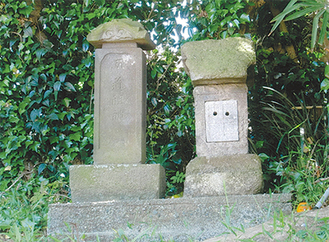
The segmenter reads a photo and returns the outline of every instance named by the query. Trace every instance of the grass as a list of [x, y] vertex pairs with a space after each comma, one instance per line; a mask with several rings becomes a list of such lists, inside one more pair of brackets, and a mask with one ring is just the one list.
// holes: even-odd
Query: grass
[[[34, 192], [32, 196], [28, 199], [26, 196], [26, 191], [30, 184], [21, 184], [7, 192], [1, 194], [1, 212], [0, 223], [2, 232], [0, 235], [0, 241], [16, 242], [45, 241], [53, 241], [57, 242], [68, 241], [86, 241], [83, 234], [77, 236], [67, 235], [63, 238], [59, 238], [46, 235], [46, 222], [49, 203], [56, 202], [55, 195], [51, 193], [51, 185], [44, 183], [41, 187], [39, 191]], [[279, 241], [324, 241], [329, 240], [329, 217], [319, 219], [318, 217], [304, 219], [300, 214], [293, 213], [287, 216], [281, 213], [274, 213], [271, 222], [264, 223], [261, 230], [257, 233], [248, 238], [246, 236], [249, 231], [242, 226], [238, 227], [231, 226], [231, 214], [234, 208], [226, 206], [225, 213], [221, 220], [223, 224], [227, 229], [225, 236], [232, 236], [238, 241], [249, 241], [271, 239]], [[174, 242], [174, 240], [166, 240], [159, 236], [155, 236], [157, 233], [156, 228], [150, 228], [140, 232], [137, 236], [131, 237], [126, 232], [130, 230], [119, 229], [115, 231], [116, 235], [114, 242], [136, 242], [141, 240], [146, 241], [154, 241], [152, 238], [158, 237], [157, 241], [164, 242]], [[69, 232], [71, 227], [67, 225]], [[195, 241], [192, 237], [189, 241]], [[99, 238], [95, 241], [102, 241]]]
[[65, 202], [69, 200], [67, 196], [60, 192], [62, 188], [67, 185], [62, 181], [58, 181], [51, 183], [46, 179], [40, 178], [38, 179], [32, 179], [25, 181], [22, 179], [16, 182], [15, 185], [0, 193], [0, 241], [30, 242], [33, 241], [46, 241], [47, 216], [48, 210], [48, 204], [56, 202]]
[[[48, 205], [55, 202], [68, 202], [69, 198], [60, 193], [61, 188], [67, 185], [66, 183], [59, 181], [49, 184], [47, 179], [40, 179], [37, 181], [19, 181], [10, 189], [0, 193], [0, 241], [12, 242], [51, 241], [60, 242], [65, 241], [78, 242], [87, 241], [84, 234], [79, 234], [73, 233], [73, 229], [67, 224], [67, 229], [68, 233], [61, 237], [55, 236], [46, 236]], [[242, 241], [252, 241], [259, 238], [266, 239], [275, 239], [279, 237], [278, 241], [322, 241], [329, 240], [329, 217], [319, 219], [317, 218], [303, 220], [299, 214], [293, 213], [288, 216], [281, 213], [275, 213], [270, 217], [266, 217], [273, 220], [270, 222], [264, 223], [258, 233], [248, 237], [248, 230], [243, 226], [232, 226], [231, 215], [235, 208], [230, 206], [228, 204], [223, 207], [223, 216], [220, 218], [227, 231], [223, 236], [232, 236], [236, 239]], [[145, 241], [176, 242], [173, 240], [167, 240], [162, 237], [156, 229], [152, 227], [141, 231], [136, 236], [130, 236], [129, 231], [132, 225], [127, 224], [127, 228], [120, 228], [115, 231], [115, 235], [114, 242], [136, 242], [141, 240]], [[192, 237], [188, 241], [195, 241]], [[271, 216], [267, 213], [266, 216]], [[95, 241], [102, 241], [98, 239]]]

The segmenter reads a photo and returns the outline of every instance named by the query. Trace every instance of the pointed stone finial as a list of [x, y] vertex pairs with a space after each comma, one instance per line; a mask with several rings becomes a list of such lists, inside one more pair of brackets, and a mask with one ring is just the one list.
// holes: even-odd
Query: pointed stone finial
[[116, 19], [109, 22], [102, 24], [96, 28], [92, 30], [88, 36], [87, 35], [87, 40], [97, 48], [101, 48], [104, 43], [115, 43], [132, 42], [137, 43], [138, 46], [145, 50], [151, 50], [155, 48], [155, 44], [151, 40], [148, 32], [146, 31], [141, 23], [134, 21], [130, 19]]

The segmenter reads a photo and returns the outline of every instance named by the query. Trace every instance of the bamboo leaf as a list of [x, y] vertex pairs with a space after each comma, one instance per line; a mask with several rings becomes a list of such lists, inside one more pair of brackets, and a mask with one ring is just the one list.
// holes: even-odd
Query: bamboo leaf
[[326, 32], [329, 16], [329, 14], [326, 10], [323, 17], [321, 32], [320, 30], [320, 33], [318, 43], [321, 44], [323, 44], [324, 38], [327, 31]]
[[271, 30], [269, 34], [270, 35], [274, 32], [279, 25], [283, 20], [285, 16], [284, 14], [283, 16], [282, 16], [277, 20], [276, 21]]
[[294, 7], [294, 4], [298, 1], [296, 0], [291, 0], [284, 10], [279, 14], [273, 18], [271, 22], [277, 21], [280, 17], [281, 18], [282, 15], [286, 16], [289, 13], [295, 10], [297, 8], [293, 8], [297, 5], [299, 7], [298, 5], [300, 4], [296, 4]]
[[322, 8], [318, 6], [312, 6], [314, 7], [310, 7], [296, 12], [292, 14], [285, 19], [285, 21], [288, 21], [299, 18], [300, 17], [305, 16], [306, 14], [314, 12]]
[[312, 32], [311, 43], [311, 48], [314, 48], [316, 42], [317, 32], [318, 25], [319, 19], [321, 16], [325, 11], [325, 9], [323, 9], [314, 17], [313, 22]]
[[284, 137], [285, 137], [286, 133], [284, 133], [284, 134], [280, 139], [277, 146], [276, 152], [278, 152]]
[[325, 69], [325, 73], [324, 71], [326, 77], [329, 78], [329, 65], [326, 65]]
[[282, 12], [273, 18], [271, 22], [275, 22], [275, 23], [272, 28], [269, 35], [271, 35], [274, 31], [276, 29], [286, 16], [286, 15], [295, 10], [299, 8], [300, 6], [299, 4], [293, 5], [298, 1], [296, 0], [291, 0], [290, 2]]
[[289, 117], [289, 115], [287, 115], [287, 114], [272, 107], [273, 108], [269, 107], [271, 108], [265, 107], [264, 106], [263, 110], [268, 111], [270, 111], [274, 113], [275, 114], [277, 114]]

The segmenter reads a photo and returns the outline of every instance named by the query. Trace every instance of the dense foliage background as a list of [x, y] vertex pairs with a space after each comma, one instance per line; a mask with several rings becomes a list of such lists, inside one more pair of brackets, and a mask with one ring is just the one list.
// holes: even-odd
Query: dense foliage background
[[[44, 226], [48, 202], [69, 201], [70, 193], [68, 185], [68, 166], [74, 164], [91, 164], [93, 144], [93, 110], [94, 48], [86, 40], [87, 34], [100, 24], [116, 18], [129, 18], [141, 22], [150, 33], [158, 48], [147, 53], [148, 64], [147, 163], [161, 163], [167, 170], [167, 197], [182, 193], [186, 165], [195, 155], [193, 98], [191, 81], [182, 68], [179, 48], [186, 41], [226, 38], [232, 36], [241, 36], [252, 39], [255, 43], [257, 52], [257, 64], [249, 69], [248, 85], [249, 89], [250, 151], [262, 156], [265, 185], [265, 191], [294, 192], [297, 201], [316, 202], [326, 188], [328, 174], [326, 92], [329, 82], [324, 79], [329, 70], [326, 66], [328, 42], [327, 37], [322, 44], [311, 48], [311, 40], [314, 35], [313, 12], [304, 11], [291, 21], [281, 22], [278, 28], [270, 34], [273, 24], [272, 19], [284, 10], [288, 2], [284, 0], [273, 1], [255, 0], [178, 1], [174, 0], [153, 1], [143, 0], [29, 0], [23, 1], [5, 0], [0, 3], [0, 201], [0, 229], [13, 232], [13, 225], [28, 228], [32, 225], [40, 229]], [[319, 25], [327, 25], [327, 19], [319, 18]], [[7, 210], [8, 204], [18, 209]], [[180, 24], [182, 19], [186, 21], [187, 25]], [[33, 208], [35, 216], [29, 213]], [[304, 128], [304, 135], [299, 131]]]

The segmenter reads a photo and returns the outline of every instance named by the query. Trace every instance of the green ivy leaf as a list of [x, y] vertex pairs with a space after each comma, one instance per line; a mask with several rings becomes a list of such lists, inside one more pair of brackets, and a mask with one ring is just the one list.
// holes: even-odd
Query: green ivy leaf
[[47, 90], [44, 94], [44, 99], [48, 97], [52, 92], [52, 90]]
[[89, 42], [85, 40], [82, 45], [82, 49], [84, 52], [88, 51], [89, 47]]
[[67, 75], [66, 73], [63, 73], [59, 75], [59, 79], [61, 83], [64, 82]]
[[154, 97], [152, 97], [151, 100], [152, 105], [155, 107], [157, 106], [157, 99]]
[[329, 65], [326, 65], [325, 68], [325, 75], [328, 79], [329, 77]]
[[329, 88], [329, 79], [325, 78], [321, 83], [320, 87], [321, 85], [321, 90], [323, 91], [327, 91]]
[[74, 142], [72, 142], [69, 140], [64, 140], [64, 143], [66, 148], [70, 148], [73, 143]]
[[40, 148], [40, 143], [38, 142], [34, 142], [32, 143], [34, 144], [30, 145], [30, 149], [36, 152], [38, 152], [39, 146]]
[[32, 121], [34, 121], [39, 117], [41, 116], [41, 109], [35, 109], [31, 111], [30, 117]]
[[248, 15], [244, 13], [240, 16], [240, 21], [243, 22], [248, 22], [249, 23], [250, 22], [250, 18], [249, 15]]
[[260, 153], [259, 156], [261, 159], [263, 161], [269, 158], [269, 156], [264, 153]]
[[14, 116], [11, 115], [9, 118], [9, 122], [13, 123], [17, 123], [20, 119], [18, 117]]
[[70, 104], [71, 100], [72, 99], [70, 99], [66, 97], [66, 98], [63, 99], [63, 104], [66, 105], [64, 106], [68, 108]]
[[57, 136], [53, 136], [49, 137], [49, 140], [51, 144], [56, 143], [60, 140], [59, 139]]
[[75, 132], [77, 133], [70, 134], [69, 137], [70, 139], [75, 141], [79, 141], [81, 137], [81, 133], [79, 132]]
[[37, 59], [40, 60], [42, 56], [43, 57], [47, 52], [47, 49], [41, 48], [43, 49], [38, 49], [36, 52]]
[[61, 86], [61, 82], [60, 81], [56, 81], [53, 87], [55, 92], [58, 92], [59, 91]]
[[51, 120], [59, 120], [59, 119], [56, 113], [51, 113], [52, 114], [48, 115], [48, 118]]
[[152, 69], [151, 73], [151, 77], [154, 79], [156, 77], [157, 71], [155, 68], [153, 69]]
[[45, 163], [43, 163], [39, 165], [38, 170], [38, 171], [39, 176], [44, 170], [47, 166]]
[[65, 82], [64, 86], [65, 84], [65, 88], [67, 91], [71, 91], [76, 92], [76, 90], [74, 86], [72, 86], [74, 85], [69, 82]]

